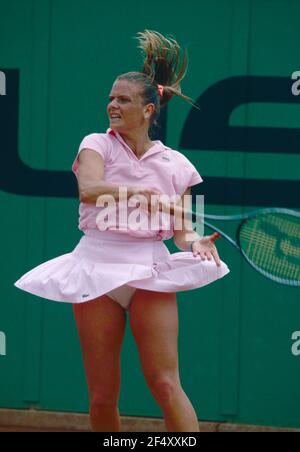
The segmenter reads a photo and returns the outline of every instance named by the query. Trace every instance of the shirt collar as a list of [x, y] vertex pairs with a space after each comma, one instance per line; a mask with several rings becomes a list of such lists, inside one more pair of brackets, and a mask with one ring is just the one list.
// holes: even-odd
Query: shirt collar
[[132, 150], [127, 144], [119, 133], [115, 131], [110, 128], [108, 128], [106, 132], [108, 134], [115, 137], [133, 156], [136, 160], [140, 161], [144, 159], [150, 155], [156, 154], [156, 153], [164, 151], [167, 149], [163, 144], [161, 141], [157, 140], [154, 141], [155, 144], [147, 151], [144, 153], [140, 159], [138, 159], [136, 155]]

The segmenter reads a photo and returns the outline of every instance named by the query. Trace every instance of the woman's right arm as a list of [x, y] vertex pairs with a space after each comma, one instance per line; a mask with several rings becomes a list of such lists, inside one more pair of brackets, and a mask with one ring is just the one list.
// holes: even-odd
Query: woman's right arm
[[[79, 155], [77, 178], [78, 184], [79, 198], [80, 202], [91, 204], [96, 204], [97, 198], [101, 195], [112, 195], [116, 201], [119, 201], [119, 185], [112, 184], [104, 181], [104, 162], [102, 156], [93, 150], [91, 149], [82, 149]], [[134, 195], [142, 194], [148, 198], [153, 194], [160, 193], [154, 190], [136, 187], [131, 187], [127, 186], [127, 199]]]
[[[112, 195], [117, 202], [119, 199], [119, 186], [104, 181], [104, 162], [102, 157], [96, 152], [90, 149], [83, 149], [79, 155], [77, 178], [78, 184], [79, 198], [80, 202], [91, 204], [96, 204], [97, 198], [101, 195], [107, 194]], [[128, 198], [133, 194], [128, 189]]]

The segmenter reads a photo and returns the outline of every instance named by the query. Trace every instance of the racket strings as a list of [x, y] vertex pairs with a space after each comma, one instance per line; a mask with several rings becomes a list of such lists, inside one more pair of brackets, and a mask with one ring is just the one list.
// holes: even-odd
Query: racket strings
[[243, 223], [239, 232], [239, 238], [241, 247], [244, 253], [254, 266], [261, 269], [276, 278], [281, 278], [295, 282], [300, 282], [300, 223], [298, 218], [291, 217], [291, 215], [274, 213], [275, 214], [267, 214], [255, 217]]
[[[268, 247], [273, 250], [276, 245], [276, 240], [270, 240], [270, 237], [266, 235], [266, 233], [262, 234], [259, 230], [256, 237], [253, 237], [253, 231], [249, 231], [245, 230], [242, 235], [244, 239], [247, 239], [250, 243], [257, 242], [257, 245], [261, 245], [265, 247]], [[284, 238], [279, 243], [279, 249], [280, 253], [287, 255], [294, 256], [300, 259], [300, 243], [298, 249], [296, 245], [295, 247], [292, 242]]]

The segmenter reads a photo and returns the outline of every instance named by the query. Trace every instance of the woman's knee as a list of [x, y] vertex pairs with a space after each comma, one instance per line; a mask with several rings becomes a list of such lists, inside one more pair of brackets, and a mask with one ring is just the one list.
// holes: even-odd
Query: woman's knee
[[90, 395], [90, 409], [94, 410], [98, 410], [111, 409], [115, 408], [118, 406], [119, 398], [119, 391], [115, 392], [111, 392], [103, 391], [99, 389], [99, 390]]
[[151, 377], [148, 377], [147, 381], [150, 389], [154, 397], [160, 405], [167, 405], [171, 403], [175, 396], [181, 389], [181, 385], [180, 380], [178, 374], [171, 375], [162, 373], [162, 374]]

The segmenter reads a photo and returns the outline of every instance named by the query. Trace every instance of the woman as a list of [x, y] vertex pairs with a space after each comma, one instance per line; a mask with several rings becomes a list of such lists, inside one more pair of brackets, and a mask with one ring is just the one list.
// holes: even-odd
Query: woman
[[[159, 141], [152, 141], [149, 135], [163, 105], [176, 95], [190, 101], [181, 91], [180, 84], [186, 70], [186, 57], [180, 62], [180, 47], [174, 39], [168, 39], [156, 32], [146, 30], [138, 34], [139, 44], [146, 55], [142, 72], [132, 72], [120, 75], [113, 84], [107, 109], [110, 126], [106, 133], [94, 133], [83, 138], [72, 168], [77, 178], [80, 202], [80, 218], [79, 229], [85, 233], [73, 251], [44, 263], [25, 274], [14, 284], [19, 288], [48, 299], [72, 303], [81, 345], [89, 392], [91, 425], [93, 431], [120, 431], [120, 419], [118, 407], [120, 384], [120, 355], [125, 329], [127, 310], [133, 335], [137, 345], [144, 375], [151, 392], [162, 410], [167, 430], [174, 432], [199, 432], [197, 416], [181, 385], [179, 373], [177, 344], [178, 336], [178, 318], [176, 292], [204, 286], [227, 274], [230, 270], [219, 258], [214, 242], [217, 236], [200, 237], [187, 221], [180, 230], [174, 227], [178, 210], [174, 203], [162, 202], [162, 194], [177, 201], [190, 193], [190, 187], [202, 182], [202, 178], [188, 159], [180, 153], [165, 146]], [[135, 196], [141, 204], [139, 211], [144, 213], [144, 220], [151, 218], [158, 213], [160, 219], [159, 228], [145, 227], [141, 229], [131, 227], [129, 210], [138, 206], [129, 203]], [[181, 252], [171, 254], [162, 241], [172, 237]], [[117, 205], [117, 215], [109, 216]], [[172, 205], [172, 217], [166, 210]], [[157, 200], [150, 205], [146, 201], [153, 201], [153, 194]], [[108, 212], [109, 222], [102, 220]], [[128, 208], [125, 218], [123, 208]]]

